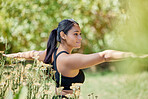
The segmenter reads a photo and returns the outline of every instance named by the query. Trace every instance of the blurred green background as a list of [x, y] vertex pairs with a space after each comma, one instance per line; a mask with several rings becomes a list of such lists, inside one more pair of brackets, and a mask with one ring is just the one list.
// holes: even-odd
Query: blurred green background
[[[123, 51], [133, 52], [140, 55], [148, 53], [148, 49], [147, 45], [148, 41], [148, 22], [147, 24], [148, 18], [148, 11], [147, 7], [148, 1], [144, 0], [139, 1], [137, 0], [79, 0], [75, 0], [71, 1], [67, 0], [0, 0], [0, 50], [5, 50], [5, 42], [8, 46], [7, 53], [12, 53], [21, 51], [38, 50], [42, 50], [46, 49], [46, 46], [49, 35], [52, 30], [57, 27], [58, 23], [62, 20], [67, 18], [71, 18], [77, 21], [80, 25], [82, 32], [82, 37], [83, 39], [81, 48], [73, 51], [75, 52], [86, 53], [84, 54], [94, 53], [108, 49], [118, 50]], [[147, 58], [143, 59], [129, 59], [124, 61], [113, 63], [105, 63], [97, 67], [97, 69], [104, 70], [123, 72], [129, 72], [133, 73], [137, 72], [146, 71], [148, 70], [147, 62]], [[96, 72], [96, 66], [94, 70]]]
[[71, 18], [75, 20], [79, 23], [82, 30], [83, 36], [83, 45], [81, 49], [84, 53], [90, 53], [100, 51], [105, 49], [105, 44], [104, 35], [111, 32], [112, 28], [111, 27], [111, 23], [116, 17], [116, 13], [120, 13], [119, 4], [118, 0], [76, 0], [72, 1], [66, 0], [32, 0], [34, 1], [28, 0], [1, 0], [0, 3], [0, 22], [1, 22], [0, 26], [1, 40], [6, 39], [8, 40], [10, 52], [26, 51], [31, 50], [43, 50], [46, 48], [46, 44], [50, 33], [53, 29], [57, 27], [58, 23], [62, 20], [67, 18]]
[[[51, 31], [56, 28], [59, 22], [64, 19], [70, 18], [76, 20], [80, 25], [82, 32], [82, 47], [73, 51], [74, 52], [84, 53], [85, 54], [94, 53], [109, 49], [118, 50], [128, 52], [133, 52], [138, 55], [148, 54], [148, 1], [146, 0], [70, 0], [8, 0], [0, 0], [0, 50], [5, 50], [6, 53], [13, 53], [21, 51], [38, 50], [45, 50], [48, 38]], [[96, 95], [99, 99], [147, 99], [148, 95], [148, 87], [147, 89], [148, 81], [147, 79], [148, 75], [148, 58], [141, 58], [129, 59], [131, 58], [120, 61], [108, 63], [99, 64], [99, 66], [93, 66], [91, 69], [93, 73], [88, 69], [85, 70], [86, 80], [82, 88], [81, 99], [88, 99], [89, 96], [94, 99]], [[6, 45], [8, 49], [5, 49]]]

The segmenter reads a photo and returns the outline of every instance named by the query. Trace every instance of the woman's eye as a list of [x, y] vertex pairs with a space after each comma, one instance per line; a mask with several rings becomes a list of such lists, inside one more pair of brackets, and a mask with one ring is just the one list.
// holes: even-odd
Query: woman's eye
[[76, 32], [74, 35], [78, 35]]
[[81, 32], [80, 34], [76, 33], [73, 35], [79, 36], [77, 35], [81, 35]]

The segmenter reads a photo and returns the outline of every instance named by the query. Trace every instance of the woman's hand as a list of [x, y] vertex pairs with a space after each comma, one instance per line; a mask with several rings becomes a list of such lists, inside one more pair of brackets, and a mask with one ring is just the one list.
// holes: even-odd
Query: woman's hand
[[35, 59], [40, 61], [44, 61], [45, 56], [46, 54], [46, 50], [42, 51], [37, 51], [33, 50], [35, 51], [22, 52], [10, 54], [4, 54], [2, 55], [7, 57], [14, 58], [20, 58], [31, 59]]
[[123, 54], [123, 58], [137, 58], [140, 57], [135, 54], [131, 52], [124, 52]]
[[108, 61], [106, 62], [111, 61], [115, 61], [120, 59], [131, 58], [137, 58], [139, 57], [135, 54], [131, 52], [124, 52], [112, 50], [106, 50], [105, 52], [104, 50], [104, 55], [105, 61]]
[[19, 58], [32, 59], [33, 55], [34, 57], [34, 52], [36, 51], [29, 51], [27, 52], [22, 52], [10, 54], [4, 54], [2, 55], [8, 57], [13, 58]]
[[2, 54], [3, 56], [13, 58], [21, 58], [19, 57], [23, 56], [18, 53], [13, 53], [15, 54]]

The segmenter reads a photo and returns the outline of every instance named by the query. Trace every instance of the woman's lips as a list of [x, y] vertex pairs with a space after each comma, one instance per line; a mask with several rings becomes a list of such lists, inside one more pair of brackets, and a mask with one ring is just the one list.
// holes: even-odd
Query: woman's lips
[[77, 42], [75, 43], [81, 44], [81, 42]]

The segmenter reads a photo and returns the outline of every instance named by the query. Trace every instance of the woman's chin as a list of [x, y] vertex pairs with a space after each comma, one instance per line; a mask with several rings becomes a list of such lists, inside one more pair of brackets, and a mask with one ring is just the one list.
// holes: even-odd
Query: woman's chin
[[81, 46], [76, 46], [75, 49], [81, 48]]

